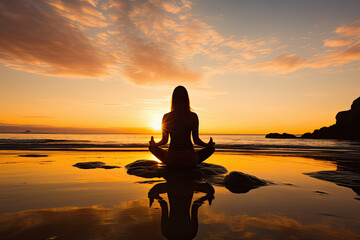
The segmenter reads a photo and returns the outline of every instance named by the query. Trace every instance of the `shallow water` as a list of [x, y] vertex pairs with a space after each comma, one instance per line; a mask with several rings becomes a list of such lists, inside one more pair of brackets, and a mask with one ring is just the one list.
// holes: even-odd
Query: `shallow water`
[[[189, 223], [178, 217], [171, 223], [161, 225], [162, 208], [157, 200], [149, 207], [148, 191], [159, 182], [139, 183], [150, 180], [166, 180], [157, 178], [147, 179], [127, 174], [125, 165], [140, 159], [155, 159], [147, 152], [114, 152], [36, 151], [0, 151], [0, 233], [1, 239], [167, 239], [163, 236], [192, 234], [185, 229], [190, 229]], [[340, 168], [335, 161], [317, 160], [310, 158], [240, 154], [236, 153], [216, 152], [207, 162], [225, 166], [228, 171], [239, 171], [275, 183], [270, 185], [253, 189], [246, 193], [233, 193], [224, 187], [213, 185], [215, 189], [215, 198], [210, 206], [208, 201], [204, 201], [198, 211], [198, 226], [195, 239], [360, 239], [360, 196], [349, 187], [341, 186], [329, 181], [318, 180], [303, 173], [321, 171], [336, 171]], [[98, 161], [121, 167], [113, 169], [82, 169], [71, 166], [77, 163]], [[180, 194], [187, 189], [187, 184], [174, 184], [171, 191]], [[47, 157], [18, 157], [25, 154], [49, 155]], [[192, 202], [204, 196], [203, 192], [194, 193]], [[173, 228], [171, 224], [183, 225], [183, 230]], [[167, 193], [160, 194], [169, 205]], [[184, 201], [183, 208], [188, 209], [188, 203]]]
[[[76, 143], [91, 144], [95, 145], [108, 144], [110, 147], [112, 143], [118, 145], [118, 147], [129, 145], [146, 146], [152, 134], [40, 134], [0, 133], [0, 144], [9, 143], [55, 143], [60, 142], [70, 144]], [[205, 134], [200, 136], [204, 141], [208, 141], [210, 137], [213, 137], [217, 144], [225, 148], [233, 148], [237, 146], [272, 146], [293, 147], [332, 148], [341, 148], [345, 149], [349, 148], [360, 147], [360, 143], [342, 140], [320, 139], [303, 139], [299, 138], [295, 139], [271, 139], [265, 138], [265, 135], [261, 134], [223, 134], [209, 135]], [[156, 141], [160, 140], [161, 135], [154, 135]]]

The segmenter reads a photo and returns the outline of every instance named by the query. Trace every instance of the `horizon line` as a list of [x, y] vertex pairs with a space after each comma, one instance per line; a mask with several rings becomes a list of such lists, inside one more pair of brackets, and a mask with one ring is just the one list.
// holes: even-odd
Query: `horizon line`
[[[158, 133], [154, 132], [108, 132], [79, 132], [81, 133], [73, 132], [29, 132], [31, 133], [23, 132], [0, 132], [0, 134], [29, 134], [27, 135], [36, 134], [150, 134], [148, 135], [153, 134], [161, 135], [161, 132]], [[204, 133], [199, 134], [202, 135], [265, 135], [270, 133], [210, 133], [206, 132]], [[296, 133], [292, 134], [295, 135], [303, 135], [303, 133], [300, 134]]]

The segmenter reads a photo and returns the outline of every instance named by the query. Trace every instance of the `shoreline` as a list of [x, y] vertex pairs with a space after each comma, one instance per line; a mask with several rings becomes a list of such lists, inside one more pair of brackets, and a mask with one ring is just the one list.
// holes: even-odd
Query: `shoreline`
[[[215, 153], [240, 155], [255, 156], [287, 157], [293, 157], [310, 158], [315, 160], [335, 162], [348, 168], [351, 170], [359, 171], [360, 167], [360, 152], [358, 148], [349, 149], [345, 150], [340, 148], [336, 149], [330, 147], [328, 148], [318, 147], [320, 148], [309, 147], [305, 148], [299, 147], [295, 148], [293, 146], [287, 148], [283, 147], [265, 146], [250, 147], [245, 145], [243, 146], [237, 146], [237, 148], [225, 148], [217, 147]], [[105, 148], [93, 147], [62, 147], [58, 146], [52, 149], [49, 145], [53, 144], [43, 145], [40, 147], [35, 147], [31, 144], [32, 146], [27, 145], [26, 147], [22, 146], [5, 147], [0, 145], [0, 156], [2, 152], [14, 151], [45, 152], [84, 152], [82, 153], [91, 152], [95, 153], [126, 152], [130, 153], [133, 152], [141, 152], [145, 153], [150, 151], [145, 147], [134, 147], [132, 148], [128, 146]], [[194, 149], [198, 151], [198, 148]]]

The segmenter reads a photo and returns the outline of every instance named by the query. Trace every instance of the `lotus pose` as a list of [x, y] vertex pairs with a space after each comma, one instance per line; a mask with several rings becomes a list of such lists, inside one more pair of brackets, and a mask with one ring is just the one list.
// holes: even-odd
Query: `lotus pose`
[[[151, 137], [149, 149], [158, 159], [168, 166], [172, 167], [189, 166], [194, 166], [197, 164], [202, 162], [213, 154], [215, 150], [212, 137], [208, 143], [203, 142], [199, 137], [199, 122], [197, 114], [191, 111], [189, 97], [186, 89], [182, 85], [175, 88], [172, 96], [171, 111], [163, 116], [162, 123], [162, 139], [156, 143], [153, 137]], [[190, 137], [191, 133], [193, 138], [194, 143], [205, 148], [195, 151]], [[169, 134], [171, 139], [168, 151], [160, 148], [159, 146], [164, 145], [168, 142]]]

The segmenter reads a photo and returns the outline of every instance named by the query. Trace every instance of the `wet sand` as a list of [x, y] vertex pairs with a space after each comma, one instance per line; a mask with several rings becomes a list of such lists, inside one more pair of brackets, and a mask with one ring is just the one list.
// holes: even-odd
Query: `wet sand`
[[[167, 182], [162, 178], [144, 178], [127, 174], [126, 165], [137, 160], [145, 159], [154, 160], [150, 153], [143, 151], [100, 152], [58, 151], [44, 151], [2, 150], [0, 154], [0, 233], [1, 239], [163, 239], [168, 231], [161, 228], [163, 202], [157, 200], [149, 207], [148, 191], [157, 184]], [[304, 174], [325, 171], [338, 172], [344, 167], [335, 161], [331, 161], [299, 157], [258, 155], [223, 152], [217, 152], [206, 162], [224, 166], [229, 172], [238, 171], [275, 183], [251, 190], [246, 193], [233, 193], [223, 186], [213, 185], [215, 192], [211, 207], [208, 201], [202, 201], [198, 209], [198, 226], [195, 239], [354, 239], [360, 239], [360, 201], [355, 189], [350, 186], [318, 178]], [[80, 162], [102, 162], [110, 166], [119, 166], [120, 168], [107, 169], [101, 168], [83, 169], [72, 166]], [[195, 191], [192, 201], [199, 199], [207, 194]], [[159, 195], [168, 203], [169, 199], [165, 192]], [[357, 177], [356, 171], [348, 171]]]

